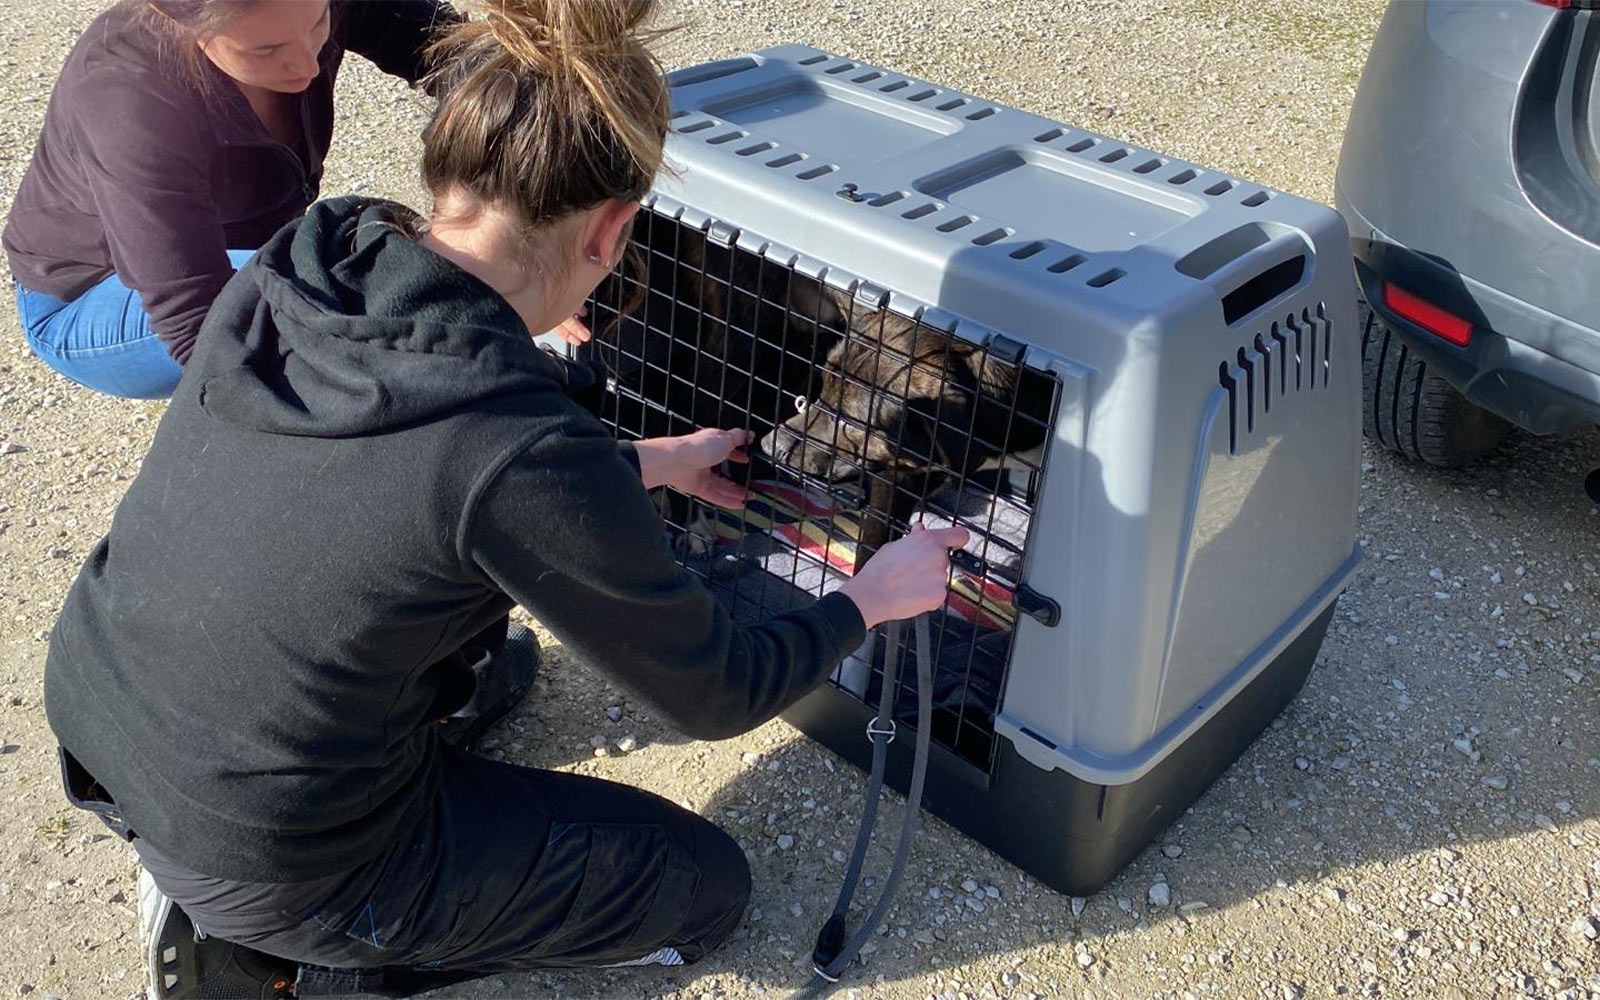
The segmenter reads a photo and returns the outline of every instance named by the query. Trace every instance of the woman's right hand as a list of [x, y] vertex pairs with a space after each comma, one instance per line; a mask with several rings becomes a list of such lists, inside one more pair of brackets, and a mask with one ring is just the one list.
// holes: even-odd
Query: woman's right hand
[[911, 618], [921, 613], [941, 607], [945, 600], [950, 568], [949, 550], [965, 547], [970, 536], [966, 528], [960, 527], [929, 529], [919, 524], [912, 526], [910, 534], [886, 545], [875, 554], [859, 572], [838, 589], [856, 604], [868, 629], [886, 621]]

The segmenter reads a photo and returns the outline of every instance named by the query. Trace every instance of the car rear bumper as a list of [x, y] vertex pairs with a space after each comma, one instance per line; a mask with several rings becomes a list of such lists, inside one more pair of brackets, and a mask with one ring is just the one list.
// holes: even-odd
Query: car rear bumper
[[[1367, 301], [1383, 321], [1470, 401], [1535, 434], [1563, 434], [1586, 422], [1600, 422], [1600, 330], [1555, 315], [1462, 274], [1431, 257], [1400, 245], [1371, 224], [1339, 189], [1335, 203], [1350, 225], [1357, 280]], [[1473, 323], [1472, 339], [1463, 347], [1453, 346], [1396, 314], [1384, 304], [1381, 287], [1387, 280]]]

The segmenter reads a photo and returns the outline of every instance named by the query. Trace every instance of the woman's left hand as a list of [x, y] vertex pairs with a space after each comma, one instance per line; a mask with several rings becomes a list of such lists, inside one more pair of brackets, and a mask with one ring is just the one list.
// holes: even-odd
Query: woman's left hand
[[578, 346], [588, 342], [593, 336], [583, 320], [587, 313], [587, 306], [580, 306], [578, 312], [572, 317], [562, 322], [552, 331], [568, 344]]
[[746, 492], [743, 487], [721, 475], [715, 468], [725, 461], [748, 462], [748, 457], [743, 449], [754, 437], [748, 430], [703, 429], [687, 435], [640, 440], [634, 443], [645, 488], [669, 486], [721, 507], [738, 509], [744, 505]]

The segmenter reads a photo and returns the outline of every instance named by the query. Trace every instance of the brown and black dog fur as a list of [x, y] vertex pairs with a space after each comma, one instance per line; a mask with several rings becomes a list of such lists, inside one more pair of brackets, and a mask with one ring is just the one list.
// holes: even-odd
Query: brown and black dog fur
[[823, 365], [821, 385], [813, 400], [761, 439], [760, 449], [779, 464], [830, 483], [861, 483], [865, 496], [857, 568], [890, 538], [893, 523], [907, 523], [917, 502], [938, 491], [952, 477], [966, 477], [993, 460], [1040, 446], [1047, 438], [1053, 393], [1047, 375], [990, 357], [973, 344], [883, 309], [854, 316], [847, 337], [830, 347]]

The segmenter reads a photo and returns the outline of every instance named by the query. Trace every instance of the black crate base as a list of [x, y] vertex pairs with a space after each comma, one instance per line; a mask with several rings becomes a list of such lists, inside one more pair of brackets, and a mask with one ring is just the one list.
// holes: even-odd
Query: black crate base
[[[987, 775], [940, 746], [932, 746], [924, 803], [926, 809], [1057, 891], [1083, 897], [1097, 892], [1192, 803], [1253, 743], [1304, 686], [1334, 611], [1331, 603], [1257, 678], [1144, 777], [1124, 785], [1107, 786], [1083, 781], [1059, 770], [1041, 770], [1018, 755], [1008, 739], [1000, 738], [993, 768]], [[865, 771], [871, 762], [865, 727], [874, 712], [862, 702], [833, 686], [825, 685], [784, 713], [784, 719]], [[914, 741], [906, 728], [890, 747], [885, 781], [903, 794], [908, 785]]]

